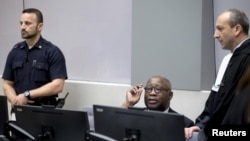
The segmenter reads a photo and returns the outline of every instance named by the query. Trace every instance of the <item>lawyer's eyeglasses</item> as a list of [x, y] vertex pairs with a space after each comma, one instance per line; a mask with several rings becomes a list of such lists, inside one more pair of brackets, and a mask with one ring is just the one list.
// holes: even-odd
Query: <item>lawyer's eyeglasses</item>
[[151, 93], [153, 90], [153, 88], [156, 94], [157, 94], [163, 91], [168, 91], [172, 89], [160, 88], [154, 88], [150, 87], [146, 87], [144, 89], [146, 94], [147, 93]]

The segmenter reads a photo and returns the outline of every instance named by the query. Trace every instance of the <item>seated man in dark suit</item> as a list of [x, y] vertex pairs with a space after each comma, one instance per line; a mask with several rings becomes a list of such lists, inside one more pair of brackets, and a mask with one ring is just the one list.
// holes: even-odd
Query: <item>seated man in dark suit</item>
[[[170, 100], [172, 99], [173, 95], [173, 94], [170, 81], [166, 78], [161, 76], [152, 76], [147, 82], [146, 86], [144, 87], [145, 93], [144, 101], [146, 106], [146, 110], [153, 110], [165, 112], [170, 113], [177, 113], [177, 112], [170, 108]], [[131, 106], [134, 106], [140, 99], [142, 92], [143, 85], [142, 84], [138, 84], [127, 91], [126, 95], [126, 99], [124, 103], [122, 105], [123, 108], [127, 108]], [[186, 117], [184, 117], [184, 123], [185, 127], [189, 127], [194, 125], [194, 122], [190, 119]]]

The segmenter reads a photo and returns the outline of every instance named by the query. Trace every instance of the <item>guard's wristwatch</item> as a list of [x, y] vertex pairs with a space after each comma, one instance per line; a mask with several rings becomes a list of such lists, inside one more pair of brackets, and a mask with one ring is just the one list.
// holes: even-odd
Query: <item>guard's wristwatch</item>
[[25, 91], [24, 94], [24, 95], [27, 99], [31, 100], [31, 99], [29, 91]]

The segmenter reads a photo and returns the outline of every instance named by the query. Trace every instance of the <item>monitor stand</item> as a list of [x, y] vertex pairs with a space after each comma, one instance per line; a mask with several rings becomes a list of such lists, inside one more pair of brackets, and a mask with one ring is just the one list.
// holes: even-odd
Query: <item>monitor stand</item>
[[126, 132], [126, 137], [122, 140], [125, 141], [139, 141], [140, 139], [141, 132], [140, 131], [135, 129], [131, 129], [127, 128], [125, 132]]
[[37, 136], [39, 137], [35, 140], [38, 141], [54, 141], [55, 140], [54, 137], [55, 136], [54, 132], [53, 127], [47, 126], [42, 126], [41, 128], [42, 134]]

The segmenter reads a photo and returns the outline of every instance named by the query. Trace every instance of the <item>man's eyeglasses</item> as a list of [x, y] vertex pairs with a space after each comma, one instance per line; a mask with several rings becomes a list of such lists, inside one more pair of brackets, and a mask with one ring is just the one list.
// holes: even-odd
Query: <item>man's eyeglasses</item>
[[163, 91], [168, 91], [171, 89], [161, 88], [154, 88], [150, 87], [145, 87], [144, 89], [146, 94], [147, 93], [151, 93], [153, 90], [153, 88], [156, 94], [157, 94]]

